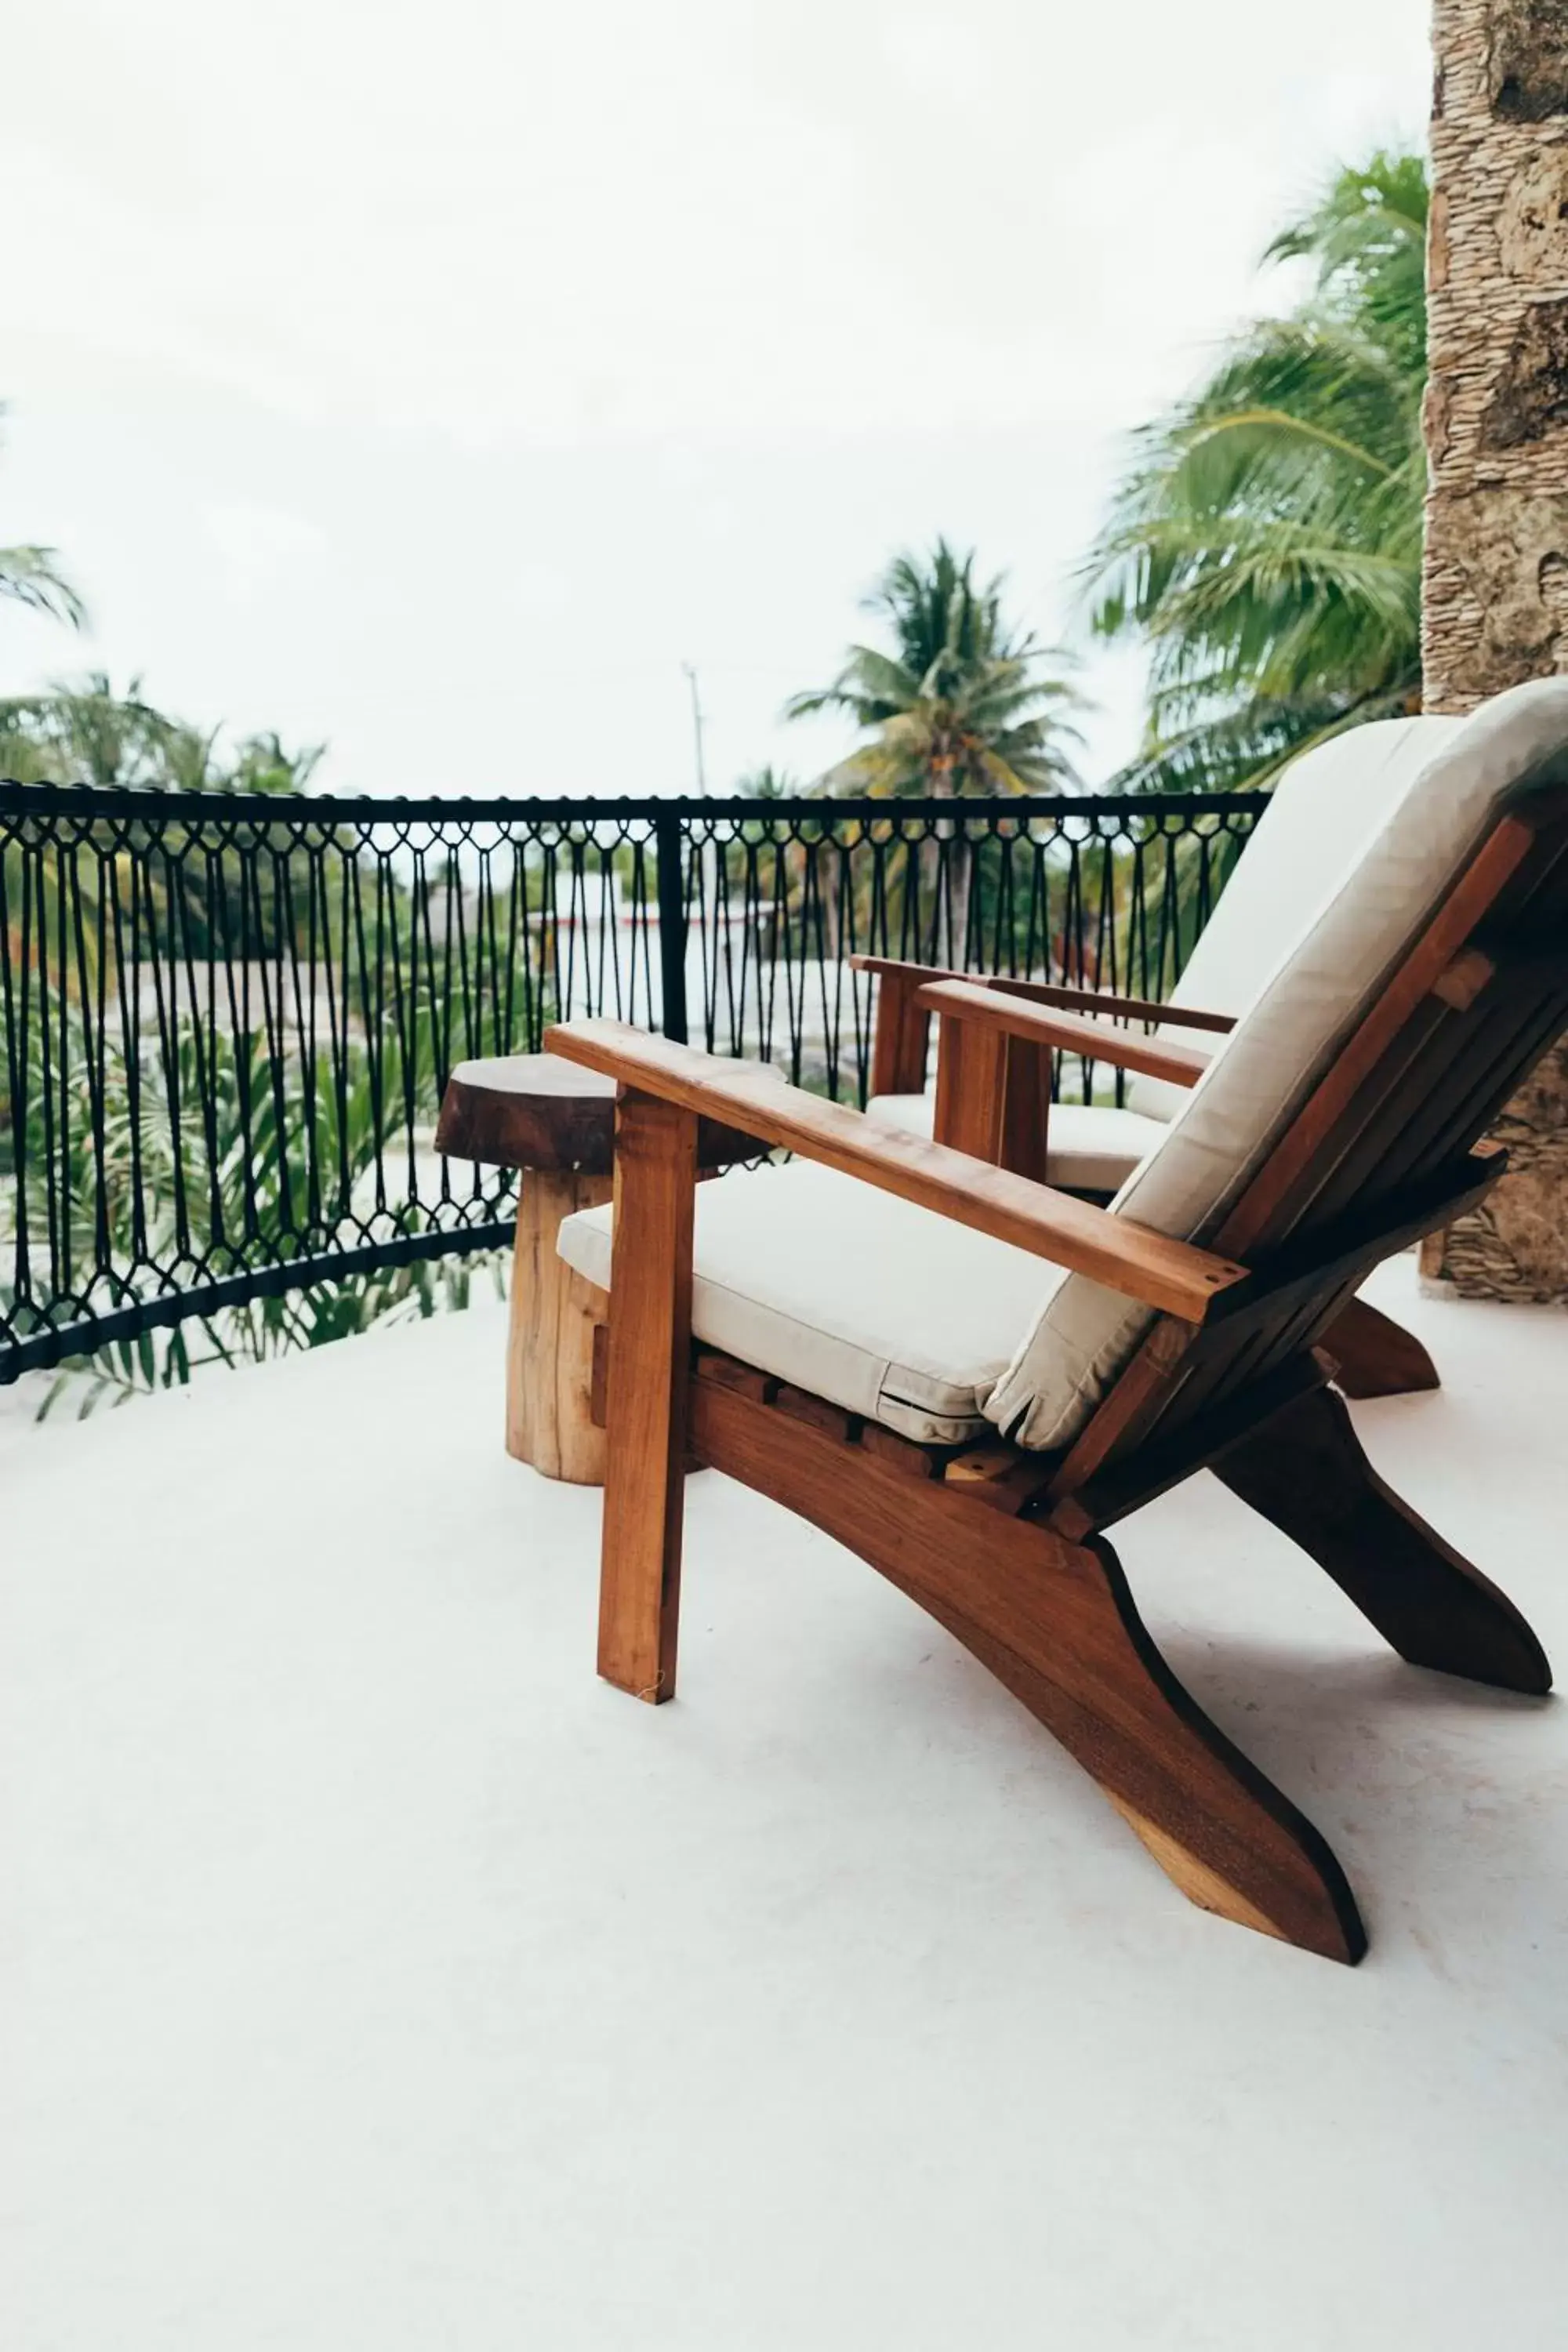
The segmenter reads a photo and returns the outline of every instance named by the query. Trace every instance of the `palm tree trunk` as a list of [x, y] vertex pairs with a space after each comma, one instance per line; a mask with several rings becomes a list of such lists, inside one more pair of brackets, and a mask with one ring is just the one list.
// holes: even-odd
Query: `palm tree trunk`
[[[1568, 52], [1563, 37], [1562, 0], [1434, 0], [1433, 194], [1428, 246], [1428, 380], [1425, 422], [1429, 473], [1423, 594], [1423, 652], [1426, 709], [1462, 713], [1500, 689], [1568, 668]], [[1510, 1145], [1510, 1171], [1487, 1205], [1424, 1244], [1422, 1268], [1472, 1296], [1568, 1300], [1568, 1041], [1562, 1043], [1508, 1108], [1499, 1132]]]

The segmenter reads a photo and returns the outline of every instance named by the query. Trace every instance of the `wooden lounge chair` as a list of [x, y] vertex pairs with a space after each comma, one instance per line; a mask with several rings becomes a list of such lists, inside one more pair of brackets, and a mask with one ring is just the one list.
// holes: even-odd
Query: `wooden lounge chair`
[[[619, 1082], [613, 1232], [604, 1209], [566, 1220], [560, 1246], [571, 1264], [611, 1290], [599, 1671], [650, 1701], [674, 1692], [684, 1467], [708, 1463], [782, 1502], [867, 1559], [965, 1643], [1084, 1765], [1179, 1886], [1200, 1905], [1321, 1954], [1353, 1962], [1366, 1939], [1345, 1875], [1320, 1833], [1219, 1732], [1171, 1674], [1142, 1625], [1105, 1530], [1203, 1465], [1312, 1555], [1406, 1660], [1516, 1691], [1545, 1693], [1551, 1675], [1539, 1643], [1513, 1606], [1377, 1478], [1355, 1437], [1320, 1340], [1373, 1264], [1486, 1194], [1500, 1169], [1479, 1140], [1506, 1097], [1568, 1023], [1568, 681], [1547, 681], [1501, 697], [1456, 729], [1246, 1015], [1110, 1210], [1071, 1197], [963, 1150], [905, 1134], [698, 1052], [608, 1023], [568, 1024], [547, 1045]], [[799, 1155], [791, 1165], [704, 1184], [693, 1221], [697, 1117], [715, 1117]], [[994, 1053], [1034, 1008], [942, 982], [931, 991], [961, 1057]], [[1001, 1367], [988, 1321], [1012, 1313], [1014, 1336]]]
[[[1284, 953], [1394, 811], [1405, 790], [1462, 720], [1426, 716], [1373, 722], [1300, 754], [1282, 772], [1248, 840], [1246, 856], [1226, 886], [1168, 999], [1154, 1004], [1108, 990], [1044, 985], [934, 969], [909, 961], [857, 955], [851, 962], [879, 979], [868, 1110], [878, 1120], [952, 1142], [935, 1125], [935, 1098], [927, 1087], [932, 1006], [918, 993], [932, 979], [949, 978], [997, 988], [1095, 1023], [1094, 1032], [1059, 1032], [1055, 1049], [1070, 1058], [1080, 1054], [1132, 1073], [1124, 1103], [1051, 1101], [1035, 1076], [1028, 1047], [1019, 1039], [1008, 1063], [1011, 1102], [996, 1130], [994, 1153], [1002, 1163], [1089, 1198], [1110, 1199], [1154, 1145], [1200, 1074], [1215, 1042], [1256, 999]], [[1438, 1370], [1420, 1341], [1383, 1312], [1359, 1299], [1349, 1303], [1331, 1334], [1342, 1390], [1356, 1398], [1438, 1388]]]

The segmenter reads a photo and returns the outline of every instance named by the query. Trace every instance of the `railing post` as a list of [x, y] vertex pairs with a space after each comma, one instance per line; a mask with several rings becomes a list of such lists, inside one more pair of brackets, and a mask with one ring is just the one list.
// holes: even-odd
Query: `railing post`
[[674, 1042], [688, 1043], [686, 971], [687, 929], [684, 894], [682, 822], [679, 810], [660, 810], [654, 816], [661, 985], [662, 1024], [664, 1034]]

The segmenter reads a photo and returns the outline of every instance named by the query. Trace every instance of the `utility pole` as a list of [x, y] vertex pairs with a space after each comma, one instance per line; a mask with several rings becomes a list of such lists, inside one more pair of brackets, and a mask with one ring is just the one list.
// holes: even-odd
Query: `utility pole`
[[703, 730], [704, 727], [704, 715], [700, 705], [698, 675], [695, 666], [683, 662], [682, 667], [689, 683], [692, 711], [697, 792], [699, 797], [706, 797]]

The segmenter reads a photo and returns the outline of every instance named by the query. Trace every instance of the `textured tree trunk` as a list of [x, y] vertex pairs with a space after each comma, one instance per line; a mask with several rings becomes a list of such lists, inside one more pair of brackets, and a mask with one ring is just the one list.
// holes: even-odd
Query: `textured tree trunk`
[[[1429, 470], [1423, 604], [1426, 709], [1462, 713], [1502, 688], [1568, 668], [1568, 0], [1434, 0], [1433, 196], [1428, 246], [1429, 372], [1425, 423]], [[1482, 1209], [1424, 1244], [1422, 1268], [1472, 1296], [1568, 1300], [1568, 1041], [1563, 1043], [1510, 1104], [1498, 1132], [1510, 1148], [1510, 1171]]]

